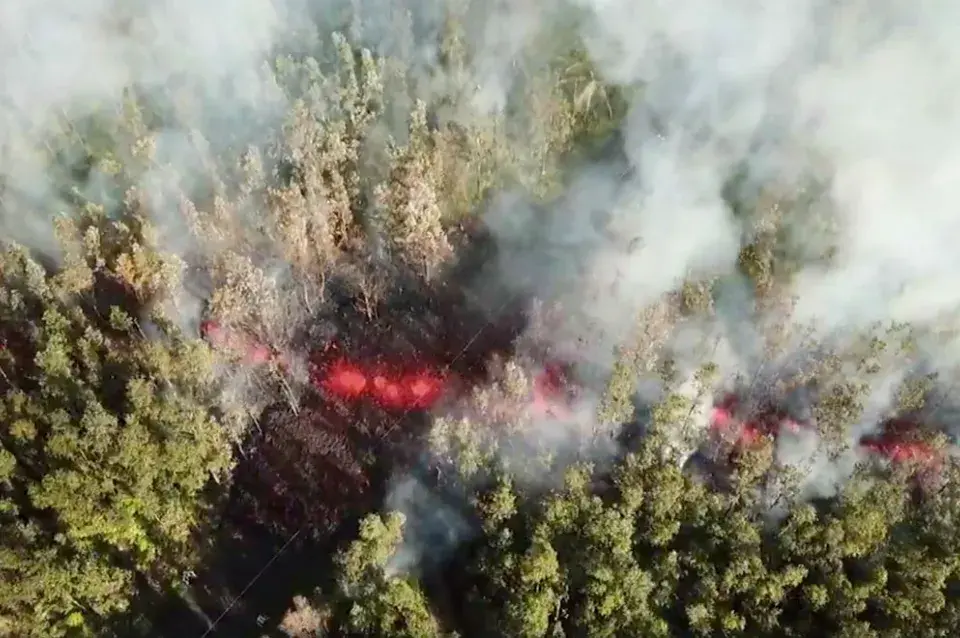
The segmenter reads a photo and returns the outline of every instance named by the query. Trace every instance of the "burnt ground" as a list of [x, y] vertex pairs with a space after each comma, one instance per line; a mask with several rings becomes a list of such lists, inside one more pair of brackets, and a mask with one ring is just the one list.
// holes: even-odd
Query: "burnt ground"
[[[309, 593], [330, 576], [333, 551], [353, 536], [360, 517], [383, 504], [389, 478], [400, 472], [419, 471], [421, 437], [430, 420], [425, 412], [389, 413], [373, 405], [346, 405], [310, 388], [297, 414], [286, 404], [275, 404], [265, 411], [245, 442], [228, 493], [221, 495], [217, 526], [206, 533], [207, 557], [189, 587], [190, 604], [184, 596], [148, 591], [137, 600], [141, 613], [151, 618], [147, 629], [117, 626], [117, 634], [177, 638], [206, 635], [211, 621], [230, 609], [207, 636], [283, 636], [276, 628], [294, 595]], [[435, 285], [428, 287], [411, 280], [397, 279], [393, 293], [380, 304], [371, 322], [347, 294], [335, 295], [331, 310], [302, 331], [305, 347], [320, 334], [337, 342], [338, 351], [360, 361], [400, 359], [447, 370], [467, 384], [481, 382], [487, 375], [486, 364], [494, 354], [509, 354], [526, 324], [524, 299], [507, 299], [494, 307], [471, 296], [472, 286], [495, 252], [482, 235], [474, 235], [458, 263]]]
[[[211, 618], [216, 618], [291, 538], [295, 538], [209, 635], [234, 637], [270, 635], [265, 628], [276, 626], [294, 595], [324, 584], [324, 576], [330, 574], [330, 562], [334, 549], [353, 536], [359, 517], [382, 503], [387, 476], [405, 461], [403, 451], [427, 421], [424, 414], [409, 414], [398, 418], [370, 407], [349, 412], [317, 395], [295, 414], [285, 405], [272, 406], [261, 420], [261, 428], [251, 438], [250, 453], [238, 463], [220, 524], [214, 532], [217, 546], [208, 564], [200, 570], [191, 590], [200, 608]], [[165, 636], [203, 635], [207, 623], [195, 612], [170, 613], [154, 626], [152, 635]], [[378, 436], [374, 423], [396, 423], [389, 436]]]

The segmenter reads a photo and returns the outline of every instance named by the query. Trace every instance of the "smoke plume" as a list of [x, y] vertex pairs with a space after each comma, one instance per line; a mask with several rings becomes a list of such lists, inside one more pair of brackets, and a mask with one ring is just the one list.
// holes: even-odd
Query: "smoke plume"
[[[797, 276], [798, 318], [819, 320], [827, 328], [858, 326], [889, 319], [931, 322], [956, 307], [958, 298], [949, 291], [957, 269], [950, 249], [957, 219], [953, 176], [956, 117], [951, 108], [958, 94], [958, 47], [951, 36], [954, 8], [946, 3], [883, 3], [858, 10], [858, 3], [802, 2], [759, 6], [749, 1], [720, 6], [694, 0], [677, 3], [582, 2], [589, 16], [585, 32], [590, 51], [609, 79], [639, 89], [625, 125], [624, 150], [627, 165], [619, 170], [587, 170], [572, 186], [561, 210], [547, 227], [537, 226], [544, 243], [556, 249], [557, 268], [536, 269], [554, 275], [548, 283], [574, 296], [591, 294], [590, 314], [591, 326], [615, 325], [691, 276], [724, 275], [731, 270], [746, 230], [733, 213], [722, 189], [737, 172], [744, 172], [756, 187], [774, 178], [787, 195], [805, 189], [812, 178], [827, 186], [823, 194], [837, 226], [836, 253], [831, 264], [812, 264]], [[512, 207], [495, 217], [493, 226], [507, 238], [515, 234], [522, 211]], [[791, 218], [791, 233], [801, 241], [817, 229]]]
[[[468, 26], [470, 99], [448, 118], [501, 112], [525, 65], [537, 65], [537, 48], [555, 34], [577, 32], [605, 81], [620, 88], [630, 101], [613, 154], [577, 165], [561, 198], [535, 206], [509, 192], [496, 197], [483, 218], [501, 249], [484, 290], [500, 294], [526, 293], [554, 301], [563, 310], [547, 336], [558, 357], [610, 371], [617, 348], [633, 337], [640, 316], [689, 281], [716, 280], [713, 322], [685, 323], [670, 342], [681, 360], [717, 341], [724, 376], [757, 374], [765, 329], [782, 318], [766, 314], [737, 268], [741, 249], [757, 235], [756, 220], [732, 203], [728, 185], [737, 180], [740, 199], [760, 198], [771, 183], [785, 201], [806, 198], [808, 208], [782, 211], [783, 242], [797, 266], [780, 294], [795, 300], [790, 321], [814, 329], [817, 338], [846, 340], [879, 322], [908, 321], [933, 332], [960, 311], [960, 253], [954, 250], [960, 224], [960, 5], [946, 0], [881, 1], [797, 0], [709, 2], [705, 0], [585, 0], [509, 3], [432, 0], [407, 8], [385, 1], [247, 0], [239, 2], [47, 0], [7, 2], [0, 10], [0, 79], [5, 92], [0, 108], [0, 176], [4, 185], [0, 231], [45, 253], [54, 253], [49, 221], [64, 208], [63, 187], [98, 188], [96, 176], [71, 185], [42, 152], [53, 133], [88, 135], [81, 121], [120, 110], [131, 86], [171, 114], [159, 152], [165, 167], [186, 182], [201, 163], [196, 135], [204, 137], [210, 151], [268, 140], [289, 108], [268, 62], [274, 54], [308, 49], [332, 25], [378, 52], [402, 57], [415, 71], [418, 96], [428, 100], [450, 89], [438, 43], [448, 13], [461, 14]], [[153, 172], [145, 180], [170, 246], [189, 252], [173, 202], [161, 198], [165, 176]], [[871, 397], [871, 418], [891, 401], [890, 380], [905, 377], [910, 361], [882, 375]], [[960, 341], [921, 342], [939, 370], [955, 367]], [[351, 4], [362, 10], [345, 25], [339, 18]], [[783, 456], [796, 456], [808, 442]]]

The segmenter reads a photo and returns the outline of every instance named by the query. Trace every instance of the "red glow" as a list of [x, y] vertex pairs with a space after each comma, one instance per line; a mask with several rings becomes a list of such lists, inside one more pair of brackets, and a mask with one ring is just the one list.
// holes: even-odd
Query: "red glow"
[[735, 423], [734, 417], [730, 410], [722, 407], [714, 407], [711, 414], [711, 427], [716, 430], [726, 431], [733, 427]]
[[267, 347], [261, 344], [253, 344], [247, 351], [245, 359], [247, 363], [254, 364], [263, 364], [269, 362], [272, 358], [272, 353]]
[[561, 363], [552, 362], [545, 365], [543, 371], [533, 378], [533, 408], [536, 413], [560, 418], [564, 418], [570, 415], [569, 399], [568, 395], [570, 387]]
[[752, 446], [758, 444], [763, 439], [763, 434], [757, 429], [753, 423], [747, 422], [741, 426], [740, 437], [738, 443], [744, 446]]
[[374, 399], [384, 407], [391, 409], [402, 410], [407, 408], [407, 396], [406, 389], [400, 379], [392, 379], [382, 375], [378, 375], [373, 378], [372, 387], [372, 394]]
[[884, 424], [882, 434], [869, 436], [861, 440], [861, 445], [871, 452], [885, 457], [892, 462], [897, 464], [908, 463], [918, 464], [928, 469], [938, 468], [942, 462], [941, 452], [928, 442], [916, 439], [916, 434], [922, 426], [917, 423], [904, 419], [894, 419]]
[[735, 413], [739, 405], [739, 398], [732, 393], [723, 397], [721, 401], [714, 406], [711, 412], [710, 429], [718, 435], [726, 439], [733, 439], [736, 444], [747, 446], [753, 445], [760, 437], [760, 433], [752, 422], [741, 422], [736, 418]]
[[314, 384], [319, 388], [343, 400], [353, 401], [370, 400], [391, 411], [403, 411], [429, 409], [441, 399], [447, 387], [447, 380], [439, 373], [428, 370], [412, 371], [400, 371], [384, 366], [366, 367], [343, 358], [314, 368]]
[[782, 427], [793, 433], [799, 433], [803, 426], [780, 411], [774, 410], [763, 411], [745, 420], [737, 419], [736, 412], [740, 405], [740, 398], [732, 393], [723, 397], [712, 409], [710, 420], [710, 429], [716, 434], [734, 442], [738, 446], [748, 447], [760, 443], [763, 439], [777, 437]]
[[880, 442], [878, 443], [867, 443], [868, 448], [887, 457], [892, 461], [899, 463], [908, 462], [920, 462], [925, 464], [935, 460], [937, 456], [933, 448], [925, 444], [917, 443], [893, 442]]
[[328, 367], [318, 384], [323, 388], [340, 397], [354, 399], [363, 396], [367, 389], [368, 379], [361, 368], [345, 360], [338, 360]]
[[408, 375], [404, 380], [404, 385], [408, 391], [409, 399], [412, 405], [417, 408], [427, 408], [433, 405], [440, 399], [444, 392], [446, 384], [444, 378], [438, 375], [427, 372]]
[[[406, 371], [383, 365], [368, 367], [342, 358], [333, 362], [315, 366], [313, 374], [315, 385], [341, 399], [353, 401], [370, 400], [391, 411], [403, 411], [429, 409], [441, 400], [450, 385], [450, 380], [442, 373], [428, 369]], [[562, 366], [558, 364], [549, 364], [533, 381], [532, 407], [539, 414], [563, 417], [569, 414], [569, 387]]]
[[215, 345], [219, 345], [223, 344], [225, 340], [224, 336], [224, 332], [219, 322], [211, 320], [204, 320], [200, 326], [201, 334]]
[[[411, 368], [405, 365], [368, 364], [353, 360], [343, 355], [332, 355], [338, 349], [336, 343], [330, 342], [312, 353], [311, 380], [315, 387], [330, 396], [349, 402], [370, 401], [390, 411], [405, 411], [430, 409], [447, 393], [451, 381], [444, 372], [426, 367]], [[286, 360], [277, 352], [242, 331], [230, 328], [213, 319], [201, 322], [200, 331], [212, 347], [232, 352], [241, 357], [244, 364], [253, 365], [276, 362], [286, 369]], [[570, 386], [561, 363], [550, 363], [534, 378], [532, 404], [535, 411], [557, 417], [569, 415]]]
[[268, 347], [249, 336], [222, 326], [219, 322], [212, 320], [204, 320], [200, 327], [201, 333], [210, 343], [215, 348], [231, 351], [242, 356], [242, 361], [248, 365], [258, 365], [267, 363], [277, 358], [274, 352]]

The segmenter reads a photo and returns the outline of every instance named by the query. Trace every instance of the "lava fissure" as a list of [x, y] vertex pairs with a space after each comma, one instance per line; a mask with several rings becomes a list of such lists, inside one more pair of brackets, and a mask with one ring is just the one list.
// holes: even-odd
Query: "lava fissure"
[[[744, 401], [735, 393], [726, 394], [715, 404], [710, 413], [709, 432], [711, 438], [729, 443], [733, 453], [754, 447], [765, 441], [777, 440], [784, 433], [798, 434], [805, 430], [815, 431], [814, 424], [792, 418], [787, 411], [780, 408], [767, 406], [751, 411], [744, 417], [742, 408]], [[922, 434], [926, 429], [923, 424], [911, 419], [895, 418], [881, 423], [879, 432], [862, 436], [857, 446], [869, 455], [881, 458], [898, 465], [910, 463], [918, 466], [921, 471], [940, 469], [945, 454], [923, 438]]]
[[314, 364], [311, 371], [311, 380], [318, 390], [331, 394], [338, 399], [346, 401], [372, 401], [387, 410], [403, 412], [429, 409], [442, 399], [452, 384], [450, 376], [442, 371], [426, 367], [406, 369], [385, 364], [367, 365], [341, 357], [327, 363]]
[[[237, 516], [259, 524], [282, 536], [304, 527], [321, 536], [349, 517], [351, 511], [377, 500], [387, 477], [408, 471], [423, 460], [422, 434], [429, 424], [429, 412], [468, 395], [473, 387], [490, 383], [495, 361], [514, 359], [520, 335], [529, 335], [529, 300], [511, 296], [508, 304], [490, 303], [490, 296], [470, 297], [478, 279], [486, 276], [487, 254], [471, 262], [469, 254], [490, 248], [481, 244], [460, 251], [469, 258], [455, 266], [444, 280], [430, 285], [404, 280], [390, 286], [391, 294], [374, 308], [360, 308], [348, 287], [328, 281], [327, 302], [320, 311], [304, 318], [280, 348], [250, 328], [208, 313], [199, 330], [211, 347], [224, 353], [242, 367], [275, 366], [304, 385], [296, 407], [278, 399], [248, 432], [231, 502]], [[529, 399], [531, 409], [554, 416], [564, 414], [569, 402], [569, 380], [563, 366], [549, 364], [533, 381]], [[292, 374], [305, 367], [305, 378]]]

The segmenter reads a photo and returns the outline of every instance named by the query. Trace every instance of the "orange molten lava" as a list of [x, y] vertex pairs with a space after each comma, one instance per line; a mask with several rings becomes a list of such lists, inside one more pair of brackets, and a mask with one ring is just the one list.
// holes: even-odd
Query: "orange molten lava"
[[918, 437], [918, 433], [923, 429], [922, 424], [903, 418], [895, 418], [884, 423], [879, 434], [868, 435], [859, 441], [863, 448], [871, 452], [885, 457], [892, 462], [897, 464], [910, 463], [916, 464], [925, 469], [936, 470], [942, 465], [943, 460], [942, 453], [934, 446]]
[[319, 381], [318, 385], [339, 397], [355, 399], [364, 395], [368, 386], [368, 379], [361, 368], [345, 360], [338, 360], [329, 366], [325, 374]]
[[384, 366], [365, 367], [345, 359], [340, 359], [331, 363], [316, 367], [314, 371], [314, 384], [319, 388], [343, 400], [355, 401], [370, 400], [389, 410], [398, 411], [420, 410], [430, 408], [441, 399], [447, 387], [447, 380], [442, 374], [428, 370], [399, 372]]
[[547, 415], [559, 418], [564, 418], [570, 415], [570, 411], [568, 393], [570, 388], [562, 364], [552, 362], [545, 365], [544, 370], [533, 379], [533, 409], [536, 414]]
[[801, 428], [800, 424], [783, 413], [776, 410], [762, 411], [741, 422], [736, 415], [740, 400], [735, 394], [728, 394], [711, 410], [710, 429], [716, 434], [734, 442], [738, 446], [750, 447], [759, 443], [765, 438], [777, 436], [782, 427], [793, 433], [798, 433]]

